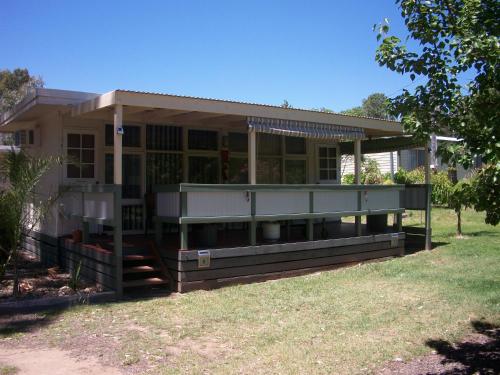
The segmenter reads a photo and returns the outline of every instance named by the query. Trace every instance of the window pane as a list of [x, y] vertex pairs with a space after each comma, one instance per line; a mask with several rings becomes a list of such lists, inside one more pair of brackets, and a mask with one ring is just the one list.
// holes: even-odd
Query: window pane
[[328, 180], [328, 171], [326, 170], [320, 170], [320, 179], [323, 180]]
[[337, 174], [336, 170], [330, 170], [329, 173], [329, 180], [336, 180], [337, 178]]
[[83, 134], [81, 139], [82, 141], [82, 148], [94, 148], [94, 135], [88, 134]]
[[67, 167], [67, 177], [70, 178], [80, 178], [80, 168], [77, 166], [72, 164], [68, 164]]
[[336, 157], [336, 148], [330, 147], [328, 149], [328, 156], [331, 157]]
[[130, 199], [134, 198], [135, 199], [141, 198], [141, 157], [138, 155], [123, 154], [123, 159], [122, 171], [123, 175], [123, 185], [122, 192], [123, 198]]
[[109, 124], [108, 123], [105, 127], [105, 145], [108, 146], [113, 146], [114, 144], [114, 126]]
[[68, 161], [71, 162], [75, 163], [79, 163], [81, 162], [80, 155], [80, 149], [68, 149], [67, 152]]
[[336, 159], [334, 158], [330, 159], [329, 160], [329, 168], [332, 169], [336, 169]]
[[183, 171], [182, 164], [182, 157], [180, 154], [158, 153], [148, 153], [146, 157], [146, 183], [149, 189], [150, 185], [161, 184], [176, 184], [182, 182]]
[[217, 131], [197, 130], [189, 130], [188, 135], [188, 145], [189, 149], [194, 150], [217, 150], [218, 148]]
[[285, 179], [287, 184], [306, 184], [306, 160], [285, 160]]
[[197, 183], [214, 184], [218, 183], [218, 178], [219, 174], [218, 169], [218, 158], [214, 157], [189, 157], [189, 182], [193, 183]]
[[259, 155], [281, 155], [281, 136], [272, 134], [258, 134], [257, 140], [258, 144], [258, 151]]
[[230, 152], [247, 152], [248, 150], [248, 135], [244, 133], [229, 133], [228, 138], [228, 147]]
[[81, 169], [81, 173], [82, 173], [81, 177], [84, 178], [94, 178], [94, 164], [82, 164]]
[[246, 158], [229, 158], [229, 179], [228, 183], [237, 184], [244, 184], [248, 183], [248, 166]]
[[306, 145], [305, 138], [295, 137], [285, 137], [285, 145], [286, 153], [289, 154], [305, 154], [306, 152]]
[[81, 147], [80, 140], [80, 134], [68, 134], [67, 137], [67, 147], [72, 148], [79, 148]]
[[268, 184], [281, 184], [281, 160], [277, 158], [262, 158], [257, 160], [257, 183]]
[[328, 159], [321, 159], [319, 160], [320, 162], [320, 168], [328, 168]]
[[147, 125], [146, 130], [146, 145], [147, 149], [154, 150], [182, 151], [182, 128], [177, 126], [159, 125]]
[[106, 154], [105, 157], [105, 183], [108, 184], [113, 184], [114, 182], [114, 159], [113, 154]]
[[322, 157], [327, 157], [327, 149], [325, 147], [321, 147], [319, 150], [319, 156]]
[[81, 158], [82, 163], [94, 163], [94, 150], [82, 150], [82, 160]]

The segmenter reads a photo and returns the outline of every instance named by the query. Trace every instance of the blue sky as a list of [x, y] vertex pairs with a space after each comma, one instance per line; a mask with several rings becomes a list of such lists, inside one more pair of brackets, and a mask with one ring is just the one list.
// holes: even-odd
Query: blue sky
[[326, 107], [337, 111], [359, 105], [363, 98], [376, 91], [392, 95], [412, 81], [377, 65], [374, 58], [377, 41], [371, 26], [386, 17], [390, 19], [392, 31], [401, 36], [406, 32], [394, 0], [276, 1], [221, 1], [217, 0], [137, 1], [29, 1], [3, 0], [0, 5], [0, 42], [2, 46], [0, 69], [26, 67], [34, 74], [43, 76], [47, 87], [95, 92], [104, 92], [119, 88], [228, 99], [280, 105], [286, 98], [294, 107], [309, 108]]

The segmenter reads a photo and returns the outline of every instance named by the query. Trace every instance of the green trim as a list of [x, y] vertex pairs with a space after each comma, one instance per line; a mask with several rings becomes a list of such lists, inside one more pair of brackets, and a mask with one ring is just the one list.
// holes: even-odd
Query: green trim
[[158, 185], [153, 188], [153, 191], [158, 192], [208, 192], [212, 191], [216, 192], [227, 191], [247, 191], [251, 192], [256, 191], [339, 191], [347, 191], [354, 190], [358, 191], [373, 190], [404, 190], [405, 185], [394, 184], [392, 185], [344, 185], [340, 184], [334, 185], [304, 184], [258, 184], [254, 185], [248, 184], [198, 184], [182, 183], [177, 185]]

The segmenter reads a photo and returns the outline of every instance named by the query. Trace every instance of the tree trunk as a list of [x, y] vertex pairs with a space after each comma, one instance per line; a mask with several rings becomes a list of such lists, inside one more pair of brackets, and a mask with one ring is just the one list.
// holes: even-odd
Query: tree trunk
[[461, 237], [462, 235], [461, 218], [461, 210], [457, 210], [459, 211], [456, 211], [457, 217], [457, 237]]

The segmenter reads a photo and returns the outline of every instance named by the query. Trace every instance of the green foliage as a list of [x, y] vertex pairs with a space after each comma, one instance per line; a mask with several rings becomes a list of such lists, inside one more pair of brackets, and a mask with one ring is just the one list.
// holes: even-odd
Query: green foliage
[[293, 108], [287, 100], [285, 99], [281, 105], [280, 106], [280, 107], [289, 109]]
[[344, 176], [342, 178], [342, 184], [351, 184], [351, 185], [355, 183], [355, 175], [351, 173], [349, 174], [344, 174]]
[[500, 212], [499, 208], [500, 202], [500, 168], [497, 163], [497, 166], [489, 165], [479, 170], [472, 180], [473, 191], [475, 195], [474, 208], [478, 211], [485, 211], [486, 213], [485, 223], [495, 225], [500, 222]]
[[19, 68], [12, 71], [8, 70], [4, 70], [0, 71], [0, 114], [10, 109], [22, 99], [27, 93], [29, 89], [37, 87], [43, 87], [44, 83], [40, 77], [31, 76], [27, 69], [19, 69]]
[[13, 264], [15, 274], [14, 285], [14, 294], [18, 292], [17, 255], [23, 233], [30, 233], [48, 212], [50, 208], [58, 197], [38, 193], [37, 187], [44, 175], [56, 164], [61, 163], [61, 157], [33, 157], [22, 151], [16, 151], [12, 148], [0, 161], [0, 175], [7, 178], [8, 184], [6, 191], [0, 191], [0, 235], [0, 277], [2, 277], [8, 263]]
[[449, 177], [447, 172], [443, 171], [439, 171], [431, 175], [432, 192], [432, 204], [437, 205], [445, 206], [449, 204], [449, 197], [453, 190], [453, 184]]
[[441, 133], [453, 135], [460, 140], [456, 147], [462, 148], [460, 153], [454, 152], [456, 160], [465, 168], [472, 166], [475, 155], [480, 155], [484, 163], [489, 165], [488, 172], [478, 175], [482, 188], [480, 192], [486, 195], [480, 199], [485, 203], [478, 206], [485, 209], [487, 222], [496, 226], [500, 219], [500, 209], [495, 194], [487, 193], [498, 189], [498, 178], [500, 174], [500, 73], [499, 65], [500, 47], [500, 3], [496, 0], [396, 0], [409, 33], [408, 37], [418, 48], [412, 52], [398, 37], [387, 35], [389, 28], [387, 19], [380, 25], [377, 39], [384, 37], [376, 53], [376, 59], [380, 65], [402, 74], [408, 74], [410, 79], [418, 83], [412, 90], [404, 89], [402, 93], [391, 100], [390, 111], [395, 116], [400, 117], [406, 131], [421, 140], [427, 140], [432, 133]]
[[375, 93], [370, 95], [362, 101], [362, 106], [353, 107], [353, 108], [345, 110], [341, 112], [343, 114], [359, 116], [364, 116], [385, 119], [390, 119], [391, 117], [389, 110], [389, 101], [386, 95], [382, 93]]
[[362, 173], [361, 180], [363, 184], [382, 184], [383, 180], [383, 177], [376, 160], [366, 158], [363, 162], [362, 169]]
[[71, 273], [68, 285], [72, 290], [76, 291], [78, 288], [80, 281], [80, 274], [82, 263], [81, 259], [77, 266]]
[[425, 173], [423, 168], [420, 167], [410, 171], [405, 170], [407, 169], [399, 168], [394, 176], [394, 181], [398, 184], [421, 184], [425, 183]]

